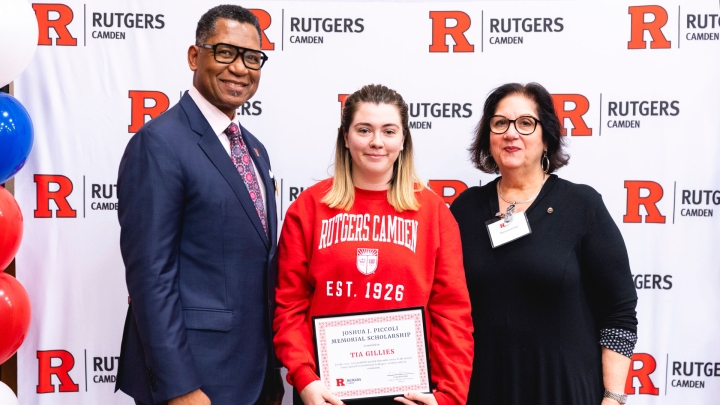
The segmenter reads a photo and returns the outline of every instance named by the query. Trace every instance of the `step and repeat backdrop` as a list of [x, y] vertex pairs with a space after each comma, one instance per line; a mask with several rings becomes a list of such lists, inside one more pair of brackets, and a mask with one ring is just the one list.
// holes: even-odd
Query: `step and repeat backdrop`
[[[269, 55], [257, 95], [238, 110], [241, 122], [266, 144], [280, 187], [279, 218], [303, 189], [328, 176], [344, 97], [366, 84], [379, 82], [399, 91], [410, 105], [411, 125], [421, 177], [449, 203], [464, 189], [491, 181], [494, 177], [473, 169], [467, 151], [487, 93], [505, 82], [541, 82], [553, 95], [567, 134], [571, 162], [558, 176], [597, 188], [626, 240], [638, 296], [639, 340], [625, 391], [631, 404], [717, 404], [720, 399], [720, 167], [720, 5], [717, 0], [649, 1], [510, 1], [448, 2], [248, 1], [242, 4], [258, 15], [263, 31], [263, 50]], [[33, 4], [41, 33], [35, 59], [16, 83], [16, 95], [35, 120], [35, 147], [24, 169], [16, 176], [16, 197], [25, 215], [25, 240], [17, 257], [17, 276], [30, 294], [34, 314], [29, 335], [19, 352], [19, 397], [21, 404], [133, 404], [130, 398], [113, 390], [128, 298], [119, 248], [116, 184], [118, 165], [127, 142], [143, 124], [175, 104], [192, 83], [186, 57], [199, 16], [217, 3], [205, 0], [191, 2], [111, 0], [62, 1]]]

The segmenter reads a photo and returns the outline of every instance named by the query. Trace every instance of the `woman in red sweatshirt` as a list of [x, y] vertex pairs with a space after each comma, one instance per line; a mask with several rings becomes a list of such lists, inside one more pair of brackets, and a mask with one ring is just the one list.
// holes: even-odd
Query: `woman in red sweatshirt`
[[433, 394], [411, 392], [394, 399], [364, 400], [362, 404], [408, 403], [465, 405], [471, 371], [473, 348], [471, 311], [464, 273], [458, 226], [441, 198], [423, 186], [414, 169], [412, 143], [408, 122], [408, 106], [398, 93], [382, 85], [367, 85], [346, 99], [336, 143], [334, 176], [305, 190], [287, 211], [279, 243], [279, 274], [276, 292], [277, 307], [274, 318], [275, 348], [278, 357], [288, 369], [288, 380], [300, 395], [295, 395], [295, 405], [342, 404], [340, 400], [327, 389], [318, 376], [314, 347], [312, 317], [423, 306], [425, 311], [428, 357]]

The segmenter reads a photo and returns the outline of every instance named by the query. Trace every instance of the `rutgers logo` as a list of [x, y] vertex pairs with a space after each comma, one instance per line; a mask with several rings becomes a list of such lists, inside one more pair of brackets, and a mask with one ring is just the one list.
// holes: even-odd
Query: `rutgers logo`
[[457, 180], [428, 180], [428, 187], [439, 196], [441, 197], [448, 206], [464, 191], [469, 187], [464, 182]]
[[[36, 174], [33, 179], [36, 184], [37, 195], [36, 208], [34, 215], [35, 218], [53, 218], [53, 213], [50, 209], [50, 199], [57, 205], [56, 218], [76, 218], [76, 210], [73, 210], [66, 198], [73, 192], [73, 185], [70, 179], [61, 175], [48, 175]], [[50, 192], [51, 184], [53, 188], [58, 189]]]
[[[654, 385], [650, 376], [656, 369], [657, 363], [652, 355], [643, 353], [635, 353], [632, 357], [632, 363], [627, 376], [625, 387], [625, 394], [632, 395], [637, 394], [635, 393], [650, 395], [659, 395], [659, 389]], [[636, 378], [640, 385], [638, 393], [633, 385]], [[639, 363], [640, 368], [636, 368]]]
[[[668, 13], [663, 7], [655, 5], [648, 5], [646, 6], [629, 6], [628, 11], [631, 17], [631, 39], [628, 43], [628, 49], [646, 49], [647, 45], [644, 39], [644, 33], [648, 31], [652, 39], [650, 46], [651, 49], [666, 49], [671, 48], [671, 42], [667, 40], [661, 29], [665, 26], [668, 21]], [[649, 17], [653, 19], [650, 21], [646, 21]]]
[[152, 119], [160, 115], [169, 108], [169, 98], [164, 93], [157, 91], [143, 91], [129, 90], [129, 97], [131, 100], [131, 123], [128, 127], [128, 133], [135, 133], [144, 125], [146, 115]]
[[447, 35], [451, 36], [454, 42], [453, 48], [453, 52], [474, 52], [474, 45], [470, 44], [464, 33], [471, 27], [471, 19], [469, 15], [460, 11], [430, 11], [429, 17], [432, 21], [432, 43], [429, 48], [429, 52], [440, 52], [445, 53], [449, 52], [449, 47], [447, 43]]
[[[626, 213], [623, 217], [623, 223], [642, 223], [643, 219], [640, 214], [640, 206], [644, 207], [647, 214], [644, 222], [649, 223], [665, 223], [665, 216], [662, 215], [657, 207], [657, 203], [663, 198], [663, 189], [661, 185], [652, 181], [636, 181], [626, 180], [623, 187], [627, 190], [627, 202]], [[642, 197], [641, 194], [648, 194]]]
[[346, 99], [349, 97], [349, 94], [338, 94], [338, 102], [340, 102], [341, 106], [341, 117], [342, 115], [342, 111], [343, 111]]
[[272, 20], [271, 16], [267, 11], [260, 9], [249, 9], [257, 18], [260, 26], [262, 43], [261, 49], [265, 51], [267, 50], [271, 51], [275, 49], [274, 43], [270, 41], [266, 35], [265, 30], [271, 26]]
[[[66, 5], [62, 4], [32, 4], [38, 23], [38, 45], [50, 46], [53, 45], [50, 35], [50, 29], [53, 29], [57, 35], [54, 45], [63, 46], [77, 46], [77, 39], [71, 35], [67, 27], [74, 20], [74, 15], [72, 9]], [[50, 20], [51, 12], [55, 13], [59, 16], [55, 19]]]
[[[73, 369], [75, 362], [73, 355], [69, 352], [64, 350], [51, 350], [47, 351], [37, 351], [38, 367], [38, 384], [35, 391], [39, 394], [48, 393], [53, 393], [56, 391], [55, 386], [52, 382], [52, 375], [56, 376], [60, 383], [59, 392], [79, 392], [79, 385], [74, 382], [68, 373]], [[54, 367], [52, 363], [56, 364]]]
[[[556, 113], [563, 128], [562, 135], [567, 135], [567, 129], [571, 128], [571, 136], [592, 136], [592, 129], [588, 127], [583, 117], [589, 111], [589, 100], [584, 96], [580, 94], [553, 94], [552, 96]], [[565, 124], [566, 118], [570, 120], [571, 126], [566, 128]]]
[[378, 249], [369, 249], [359, 248], [357, 251], [357, 268], [362, 274], [369, 275], [374, 273], [377, 268], [378, 264]]

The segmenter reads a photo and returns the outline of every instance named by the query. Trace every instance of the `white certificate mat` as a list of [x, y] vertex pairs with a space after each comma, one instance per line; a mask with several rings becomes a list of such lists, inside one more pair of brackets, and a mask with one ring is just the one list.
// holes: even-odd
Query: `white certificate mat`
[[344, 400], [375, 397], [398, 396], [410, 391], [430, 392], [430, 375], [428, 367], [424, 312], [422, 307], [406, 309], [358, 313], [329, 316], [313, 317], [316, 355], [318, 374], [326, 387], [334, 394]]

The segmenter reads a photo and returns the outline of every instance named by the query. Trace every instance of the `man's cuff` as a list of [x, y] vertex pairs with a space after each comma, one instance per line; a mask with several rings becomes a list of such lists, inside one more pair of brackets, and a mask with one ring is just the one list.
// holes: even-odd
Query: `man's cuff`
[[150, 367], [146, 367], [147, 378], [149, 378], [151, 393], [154, 403], [160, 403], [187, 394], [201, 387], [200, 379], [197, 377], [191, 355], [187, 356], [178, 356], [177, 350], [172, 353], [166, 353], [166, 355], [160, 355], [156, 352], [153, 356], [156, 360], [155, 368]]

